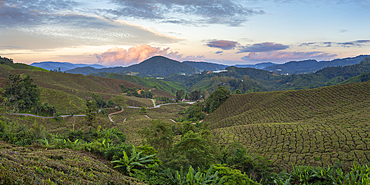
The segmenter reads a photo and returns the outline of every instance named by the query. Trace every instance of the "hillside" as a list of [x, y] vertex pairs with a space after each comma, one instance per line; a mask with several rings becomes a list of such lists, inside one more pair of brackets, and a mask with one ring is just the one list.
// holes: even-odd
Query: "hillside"
[[0, 55], [0, 66], [10, 69], [22, 69], [29, 70], [40, 71], [44, 71], [46, 72], [49, 71], [38, 67], [30, 66], [26, 64], [20, 63], [13, 63], [13, 60], [5, 57], [1, 57]]
[[243, 68], [252, 68], [259, 69], [263, 69], [270, 66], [276, 65], [275, 63], [269, 62], [263, 62], [265, 63], [260, 63], [252, 65], [241, 65], [239, 64], [233, 65], [234, 67]]
[[126, 67], [118, 67], [108, 68], [96, 69], [89, 67], [78, 68], [66, 71], [67, 73], [80, 74], [88, 75], [88, 74], [104, 72], [109, 73], [115, 73], [124, 74], [128, 72], [135, 72], [139, 73], [139, 76], [167, 76], [173, 73], [178, 74], [184, 73], [187, 74], [192, 74], [198, 71], [195, 68], [174, 60], [165, 57], [159, 56], [155, 56], [144, 61], [138, 64], [133, 65]]
[[293, 61], [288, 62], [283, 64], [279, 64], [266, 67], [265, 70], [272, 71], [276, 72], [280, 74], [288, 74], [311, 73], [315, 72], [326, 67], [331, 67], [342, 66], [358, 64], [364, 59], [367, 57], [370, 57], [369, 55], [360, 55], [352, 58], [336, 59], [335, 59], [331, 61], [321, 61], [319, 62], [315, 60]]
[[[327, 67], [318, 71], [314, 73], [302, 74], [284, 75], [278, 83], [276, 83], [276, 90], [300, 89], [306, 89], [319, 87], [340, 84], [342, 82], [354, 77], [356, 77], [364, 73], [370, 72], [370, 58], [366, 58], [359, 63], [359, 64], [344, 66], [331, 67]], [[362, 82], [358, 80], [350, 80], [345, 83], [352, 82]]]
[[[48, 104], [56, 107], [61, 113], [65, 113], [69, 109], [75, 111], [84, 111], [84, 102], [87, 98], [91, 97], [92, 93], [98, 93], [101, 97], [107, 101], [112, 97], [121, 94], [122, 92], [120, 85], [130, 88], [135, 87], [139, 89], [149, 90], [151, 89], [140, 85], [126, 81], [114, 79], [91, 76], [87, 76], [57, 72], [47, 72], [30, 70], [14, 69], [10, 69], [4, 65], [0, 65], [0, 83], [4, 89], [6, 85], [6, 79], [9, 74], [29, 74], [40, 89], [41, 95], [41, 103], [48, 103]], [[173, 96], [166, 92], [160, 90], [152, 91], [153, 96], [164, 96], [168, 95], [173, 98]], [[136, 100], [130, 100], [134, 102]]]
[[195, 68], [199, 71], [214, 71], [223, 70], [230, 66], [220, 64], [205, 62], [201, 62], [187, 61], [183, 61], [182, 63], [190, 66]]
[[130, 75], [124, 75], [113, 73], [96, 73], [98, 74], [93, 74], [91, 75], [98, 76], [108, 78], [123, 80], [131, 82], [147, 87], [152, 88], [156, 85], [157, 89], [165, 91], [173, 94], [178, 90], [185, 89], [180, 83], [176, 82], [166, 81], [161, 79], [157, 79], [153, 77], [142, 77]]
[[1, 158], [0, 171], [0, 180], [1, 184], [82, 184], [144, 184], [136, 179], [126, 176], [124, 176], [113, 168], [109, 161], [97, 158], [97, 157], [86, 152], [81, 152], [68, 149], [58, 149], [50, 150], [20, 147], [0, 141], [0, 154]]
[[229, 144], [235, 142], [239, 142], [247, 148], [247, 152], [263, 156], [272, 160], [274, 165], [282, 168], [289, 168], [293, 165], [300, 165], [323, 166], [334, 165], [339, 160], [346, 166], [350, 166], [355, 161], [361, 164], [366, 164], [370, 162], [370, 119], [369, 115], [370, 109], [370, 82], [359, 83], [333, 86], [307, 90], [282, 91], [244, 94], [246, 95], [233, 95], [214, 112], [205, 118], [205, 122], [209, 122], [218, 142], [222, 144]]

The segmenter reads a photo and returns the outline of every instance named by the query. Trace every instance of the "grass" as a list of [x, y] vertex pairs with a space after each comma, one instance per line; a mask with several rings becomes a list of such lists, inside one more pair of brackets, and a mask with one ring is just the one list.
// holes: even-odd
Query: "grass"
[[145, 98], [140, 98], [133, 96], [126, 96], [126, 100], [127, 100], [126, 104], [130, 106], [141, 107], [153, 107], [153, 101], [152, 103], [151, 99]]
[[0, 141], [0, 182], [3, 184], [143, 184], [133, 178], [125, 176], [113, 169], [109, 161], [99, 158], [86, 152], [82, 152], [66, 149], [62, 149], [48, 150], [29, 147], [30, 148], [19, 147]]
[[131, 108], [124, 108], [125, 111], [119, 114], [112, 116], [112, 119], [116, 122], [115, 126], [126, 135], [127, 142], [135, 144], [141, 144], [141, 139], [137, 133], [140, 130], [144, 127], [149, 126], [152, 119], [160, 119], [164, 121], [169, 123], [174, 124], [170, 119], [176, 119], [181, 115], [177, 114], [181, 111], [185, 110], [189, 106], [183, 106], [173, 104], [175, 105], [166, 105], [159, 108], [151, 109], [147, 109], [147, 114], [148, 118], [144, 115], [139, 114], [139, 109]]
[[[20, 69], [11, 69], [6, 65], [0, 65], [0, 84], [2, 88], [6, 88], [6, 80], [9, 74], [29, 74], [33, 79], [35, 84], [37, 84], [41, 92], [41, 103], [47, 103], [57, 108], [58, 111], [62, 113], [68, 112], [68, 109], [73, 110], [84, 110], [84, 105], [81, 101], [91, 97], [92, 93], [98, 93], [103, 99], [107, 101], [114, 96], [122, 94], [122, 91], [119, 85], [123, 85], [126, 87], [135, 87], [139, 89], [150, 90], [149, 88], [123, 80], [112, 79], [92, 76], [91, 75], [87, 76], [72, 74], [57, 72], [50, 72], [30, 70]], [[152, 90], [153, 96], [166, 96], [171, 98], [174, 96], [169, 93], [159, 90]]]
[[153, 77], [145, 77], [145, 78], [137, 76], [126, 75], [122, 75], [114, 73], [109, 73], [104, 76], [104, 77], [109, 78], [123, 80], [128, 81], [147, 87], [152, 88], [156, 85], [158, 89], [164, 91], [174, 94], [177, 90], [185, 90], [185, 88], [180, 84], [181, 83], [162, 80], [157, 79]]
[[38, 71], [49, 72], [49, 71], [42, 68], [36, 67], [21, 63], [9, 63], [5, 64], [0, 64], [1, 66], [11, 69], [22, 69], [29, 70]]
[[242, 95], [233, 95], [213, 113], [206, 117], [205, 122], [210, 122], [215, 138], [218, 143], [227, 145], [238, 141], [247, 148], [247, 152], [256, 154], [270, 159], [277, 168], [288, 169], [295, 165], [305, 165], [326, 167], [334, 165], [338, 161], [342, 162], [345, 167], [350, 167], [355, 162], [362, 164], [370, 164], [370, 115], [370, 104], [369, 93], [370, 83], [357, 83], [320, 88], [308, 90], [253, 93]]

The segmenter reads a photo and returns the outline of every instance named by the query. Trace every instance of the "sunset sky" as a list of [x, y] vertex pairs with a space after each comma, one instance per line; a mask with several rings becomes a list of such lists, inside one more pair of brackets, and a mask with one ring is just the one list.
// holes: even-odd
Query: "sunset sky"
[[0, 0], [0, 56], [11, 58], [15, 61], [30, 64], [34, 62], [51, 61], [79, 63], [97, 63], [107, 66], [125, 66], [138, 63], [152, 56], [161, 55], [181, 61], [187, 60], [204, 61], [230, 65], [235, 64], [253, 64], [263, 62], [283, 63], [294, 60], [315, 59], [319, 61], [356, 56], [362, 54], [370, 54], [370, 0], [226, 0]]

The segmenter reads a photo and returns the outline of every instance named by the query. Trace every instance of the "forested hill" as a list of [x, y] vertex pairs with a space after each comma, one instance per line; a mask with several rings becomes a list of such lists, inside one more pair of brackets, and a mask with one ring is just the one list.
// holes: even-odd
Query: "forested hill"
[[259, 69], [263, 69], [270, 66], [274, 65], [278, 65], [277, 64], [269, 62], [263, 62], [265, 63], [260, 63], [249, 65], [241, 65], [239, 64], [233, 65], [234, 67], [243, 68], [252, 68]]
[[138, 64], [133, 65], [126, 67], [118, 67], [108, 68], [96, 69], [89, 67], [78, 68], [66, 71], [68, 73], [88, 75], [89, 74], [102, 72], [124, 74], [128, 72], [136, 72], [140, 76], [167, 76], [173, 73], [178, 74], [192, 74], [198, 71], [197, 69], [188, 65], [182, 63], [165, 57], [159, 56], [155, 56], [144, 61]]
[[358, 64], [364, 59], [367, 57], [370, 57], [370, 55], [362, 55], [351, 58], [337, 59], [330, 61], [321, 61], [319, 62], [315, 60], [295, 61], [288, 62], [284, 64], [279, 64], [266, 67], [265, 70], [272, 71], [276, 72], [280, 74], [284, 74], [289, 73], [287, 74], [308, 73], [312, 73], [323, 68], [328, 67], [342, 66]]
[[195, 68], [199, 71], [214, 71], [223, 70], [230, 66], [220, 64], [205, 62], [201, 62], [187, 61], [183, 61], [182, 63], [190, 66]]
[[[306, 89], [319, 87], [339, 84], [351, 78], [357, 77], [359, 79], [361, 75], [365, 77], [367, 73], [370, 73], [370, 58], [366, 58], [358, 64], [345, 66], [327, 67], [318, 71], [314, 73], [303, 74], [283, 75], [281, 79], [276, 85], [276, 90], [299, 89]], [[365, 81], [369, 81], [369, 79], [362, 77], [362, 80], [356, 82]]]

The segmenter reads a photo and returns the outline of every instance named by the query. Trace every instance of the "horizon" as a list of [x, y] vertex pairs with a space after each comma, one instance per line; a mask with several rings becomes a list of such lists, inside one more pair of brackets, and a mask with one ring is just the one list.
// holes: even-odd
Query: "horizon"
[[[285, 64], [291, 62], [297, 62], [309, 60], [314, 60], [318, 62], [327, 62], [324, 60], [320, 61], [315, 59], [308, 59], [304, 60], [294, 61], [289, 61], [282, 63], [276, 63], [267, 61], [263, 62], [260, 62], [252, 64], [221, 64], [213, 62], [201, 61], [189, 61], [191, 60], [178, 61], [179, 62], [181, 63], [186, 61], [195, 62], [203, 62], [215, 64], [224, 65], [231, 67], [231, 66], [242, 65], [255, 65], [265, 63], [273, 63], [274, 65], [281, 64]], [[118, 66], [120, 65], [114, 66], [105, 66], [101, 64], [97, 63], [90, 63], [90, 64], [65, 62], [55, 61], [44, 61], [40, 62], [35, 62], [28, 65], [30, 65], [38, 63], [44, 63], [48, 62], [59, 63], [68, 63], [78, 65], [99, 65], [103, 66], [107, 68], [120, 67], [129, 67], [129, 66], [139, 64], [139, 63], [127, 65], [127, 66]], [[365, 53], [364, 55], [360, 55], [352, 57], [339, 58], [335, 58], [331, 60], [327, 60], [329, 61], [332, 61], [338, 59], [353, 58], [361, 56], [367, 56]], [[163, 57], [167, 58], [169, 57], [158, 55], [156, 56], [151, 56], [151, 57], [144, 60], [144, 61], [149, 59], [153, 57]], [[177, 60], [173, 59], [171, 60], [173, 60], [177, 61]], [[170, 59], [172, 58], [168, 58]]]
[[0, 1], [0, 56], [14, 59], [14, 62], [27, 64], [46, 61], [63, 61], [72, 63], [91, 64], [98, 64], [106, 66], [127, 66], [139, 63], [153, 56], [160, 55], [179, 61], [198, 61], [229, 65], [253, 65], [259, 63], [269, 62], [280, 64], [292, 61], [298, 61], [312, 59], [322, 61], [366, 55], [370, 48], [370, 27], [366, 26], [370, 24], [370, 20], [361, 18], [370, 16], [370, 0], [360, 1], [315, 1], [303, 0], [298, 2], [294, 1], [242, 1], [238, 0], [212, 1], [199, 0], [179, 2], [164, 0], [157, 1], [117, 0], [92, 1], [81, 0], [41, 2], [37, 0]]

